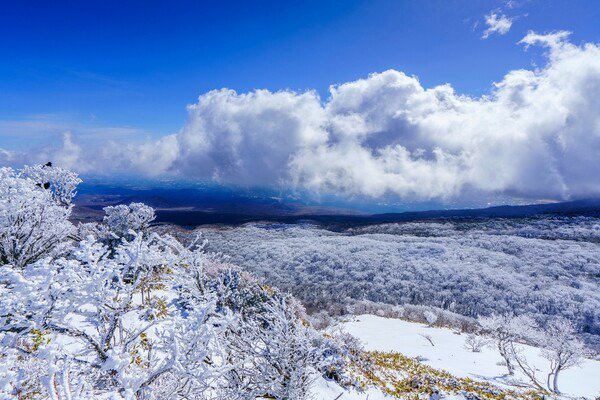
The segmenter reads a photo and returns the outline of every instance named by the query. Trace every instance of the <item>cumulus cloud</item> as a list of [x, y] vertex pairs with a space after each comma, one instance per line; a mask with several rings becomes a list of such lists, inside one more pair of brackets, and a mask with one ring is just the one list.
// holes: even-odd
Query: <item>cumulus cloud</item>
[[198, 102], [188, 107], [188, 121], [179, 133], [143, 143], [112, 143], [85, 156], [86, 147], [76, 148], [70, 135], [63, 142], [63, 149], [71, 147], [77, 156], [64, 159], [86, 171], [110, 168], [151, 175], [168, 175], [190, 179], [213, 179], [220, 182], [248, 185], [282, 185], [309, 189], [316, 192], [377, 197], [385, 195], [394, 195], [404, 199], [450, 199], [466, 192], [499, 193], [532, 198], [565, 199], [600, 195], [600, 48], [595, 44], [574, 45], [568, 41], [568, 32], [557, 32], [545, 35], [530, 32], [521, 42], [524, 46], [541, 45], [547, 50], [547, 64], [541, 69], [509, 71], [490, 94], [476, 98], [459, 94], [448, 84], [425, 89], [416, 77], [393, 70], [373, 74], [365, 78], [331, 87], [329, 97], [324, 101], [313, 91], [303, 92], [257, 90], [246, 94], [226, 89], [211, 91], [200, 96]]
[[316, 92], [295, 93], [290, 91], [272, 92], [261, 90], [239, 95], [235, 91], [224, 89], [210, 92], [200, 97], [199, 102], [188, 107], [189, 115], [188, 123], [179, 135], [181, 154], [175, 167], [184, 174], [197, 173], [219, 180], [236, 183], [251, 184], [273, 184], [289, 177], [286, 173], [287, 167], [298, 153], [306, 149], [313, 149], [326, 144], [329, 136], [327, 129], [328, 119], [326, 110], [322, 106]]
[[482, 38], [487, 39], [490, 35], [494, 34], [503, 35], [509, 32], [513, 22], [513, 20], [505, 15], [500, 13], [492, 12], [485, 16], [485, 21], [487, 28], [483, 33]]
[[62, 146], [57, 149], [43, 149], [37, 154], [36, 161], [41, 162], [52, 159], [55, 163], [59, 164], [65, 168], [76, 169], [82, 164], [82, 157], [83, 153], [82, 148], [78, 144], [74, 142], [72, 133], [69, 131], [65, 131], [62, 136]]

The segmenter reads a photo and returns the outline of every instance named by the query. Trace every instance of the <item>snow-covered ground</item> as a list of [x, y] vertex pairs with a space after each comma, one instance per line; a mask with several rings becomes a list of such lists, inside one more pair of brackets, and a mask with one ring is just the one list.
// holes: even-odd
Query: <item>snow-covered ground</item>
[[[366, 350], [392, 351], [401, 353], [410, 357], [421, 357], [424, 363], [438, 369], [443, 369], [456, 376], [492, 382], [501, 386], [507, 384], [503, 377], [507, 368], [500, 364], [502, 359], [494, 348], [484, 348], [479, 354], [466, 349], [465, 342], [467, 335], [458, 333], [450, 329], [431, 327], [422, 324], [364, 314], [339, 325], [343, 330], [361, 339]], [[565, 395], [592, 398], [600, 397], [600, 361], [586, 359], [580, 365], [562, 372], [559, 379], [559, 387]], [[315, 384], [314, 390], [319, 400], [332, 400], [342, 393], [344, 393], [338, 400], [350, 399], [355, 400], [362, 399], [376, 400], [385, 398], [382, 393], [374, 389], [366, 393], [347, 392], [332, 382], [318, 380]], [[540, 356], [540, 350], [530, 346], [522, 346], [528, 358], [539, 370], [539, 376], [545, 376], [548, 362]], [[433, 346], [421, 335], [428, 335], [433, 342]], [[526, 379], [524, 375], [517, 374], [517, 378]]]

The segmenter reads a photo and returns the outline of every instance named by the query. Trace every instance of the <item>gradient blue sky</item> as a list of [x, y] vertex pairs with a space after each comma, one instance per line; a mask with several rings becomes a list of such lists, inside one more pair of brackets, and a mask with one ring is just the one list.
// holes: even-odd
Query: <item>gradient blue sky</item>
[[[39, 140], [51, 140], [53, 131], [57, 136], [66, 128], [77, 132], [88, 126], [117, 128], [117, 133], [154, 137], [178, 131], [186, 121], [186, 105], [195, 102], [200, 94], [215, 88], [227, 87], [243, 92], [257, 88], [302, 90], [315, 89], [325, 98], [329, 84], [346, 82], [391, 68], [418, 76], [424, 87], [450, 82], [459, 93], [480, 95], [488, 92], [492, 82], [499, 80], [509, 70], [532, 67], [542, 50], [525, 51], [514, 44], [529, 31], [570, 30], [573, 43], [599, 42], [600, 1], [517, 1], [510, 4], [497, 1], [218, 1], [140, 1], [3, 1], [0, 10], [0, 148], [24, 148]], [[509, 33], [482, 40], [484, 16], [497, 8], [515, 20]], [[114, 130], [97, 129], [92, 135], [114, 134]]]

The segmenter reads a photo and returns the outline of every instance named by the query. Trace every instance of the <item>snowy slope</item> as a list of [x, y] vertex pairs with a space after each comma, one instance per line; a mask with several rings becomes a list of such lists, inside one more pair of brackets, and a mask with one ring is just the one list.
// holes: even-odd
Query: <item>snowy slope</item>
[[[465, 349], [466, 335], [456, 333], [450, 329], [429, 327], [422, 324], [409, 322], [397, 319], [389, 319], [371, 315], [363, 315], [341, 324], [342, 329], [360, 339], [367, 350], [394, 351], [410, 357], [424, 357], [423, 362], [435, 368], [443, 369], [456, 376], [492, 382], [501, 386], [507, 384], [503, 377], [507, 368], [499, 364], [501, 359], [494, 348], [485, 348], [478, 354]], [[586, 360], [579, 366], [562, 372], [559, 381], [559, 386], [565, 395], [593, 398], [600, 395], [600, 361]], [[334, 399], [343, 391], [332, 383], [319, 380], [315, 385], [315, 390], [319, 395], [319, 399], [327, 400]], [[545, 376], [547, 361], [539, 356], [539, 349], [525, 345], [523, 349], [536, 367], [540, 369], [539, 376]], [[372, 393], [359, 394], [347, 392], [339, 399], [367, 399], [373, 400], [384, 398], [382, 394], [372, 390]], [[421, 334], [430, 336], [435, 346], [432, 346]], [[525, 380], [523, 375], [516, 376]]]
[[318, 400], [390, 400], [389, 396], [387, 397], [380, 391], [374, 388], [371, 388], [362, 393], [352, 390], [347, 390], [341, 387], [336, 382], [328, 381], [321, 377], [319, 377], [314, 383], [312, 389], [313, 399]]

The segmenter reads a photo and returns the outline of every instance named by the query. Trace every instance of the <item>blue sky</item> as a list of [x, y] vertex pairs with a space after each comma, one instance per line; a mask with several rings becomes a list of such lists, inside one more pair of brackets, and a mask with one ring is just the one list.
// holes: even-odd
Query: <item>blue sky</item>
[[339, 196], [366, 201], [470, 203], [475, 198], [522, 201], [563, 200], [600, 196], [600, 121], [600, 2], [542, 0], [434, 1], [274, 1], [211, 2], [183, 1], [34, 1], [2, 2], [0, 17], [0, 166], [52, 161], [88, 176], [127, 176], [172, 181], [213, 182], [241, 187], [269, 187], [275, 190]]
[[[489, 91], [491, 83], [500, 79], [508, 70], [529, 66], [536, 60], [537, 52], [524, 52], [515, 44], [530, 29], [540, 31], [571, 30], [575, 41], [599, 41], [600, 2], [591, 1], [517, 1], [513, 9], [498, 1], [309, 1], [244, 1], [238, 2], [166, 1], [23, 1], [2, 3], [0, 15], [0, 120], [54, 120], [59, 131], [69, 124], [76, 131], [82, 125], [137, 128], [148, 135], [161, 135], [178, 131], [186, 121], [186, 104], [195, 102], [200, 94], [215, 88], [228, 87], [243, 93], [256, 88], [301, 90], [316, 89], [325, 98], [329, 84], [346, 82], [392, 68], [417, 76], [426, 88], [449, 81], [460, 93], [479, 95]], [[484, 16], [497, 8], [516, 19], [509, 34], [481, 40]], [[10, 125], [2, 128], [0, 146], [25, 146]]]

